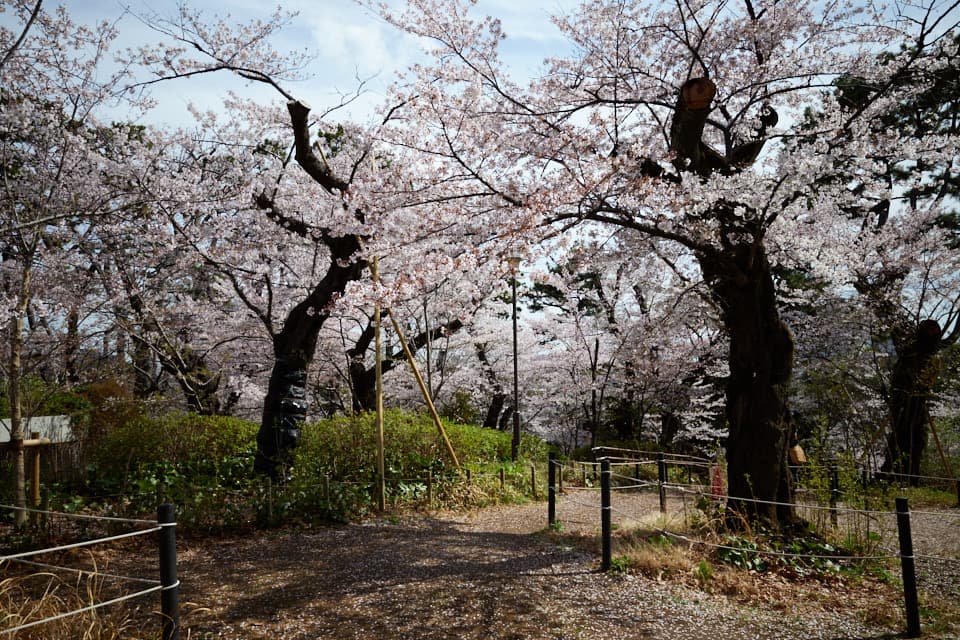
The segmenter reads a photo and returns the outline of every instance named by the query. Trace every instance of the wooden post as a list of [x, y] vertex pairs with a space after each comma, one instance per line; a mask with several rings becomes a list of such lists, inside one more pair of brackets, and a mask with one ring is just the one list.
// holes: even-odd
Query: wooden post
[[531, 477], [532, 497], [535, 501], [538, 497], [537, 493], [536, 478], [536, 468], [532, 463], [530, 466], [531, 472]]
[[601, 537], [602, 545], [601, 570], [606, 571], [610, 569], [612, 557], [611, 547], [612, 543], [611, 538], [612, 527], [611, 518], [612, 505], [611, 504], [611, 474], [609, 461], [605, 457], [601, 462]]
[[556, 520], [556, 458], [554, 452], [549, 452], [548, 457], [548, 526], [553, 526]]
[[661, 513], [664, 514], [667, 512], [666, 497], [666, 489], [665, 485], [667, 480], [667, 466], [662, 452], [657, 454], [658, 478], [659, 504]]
[[502, 466], [499, 471], [500, 489], [501, 493], [505, 492], [505, 470]]
[[839, 473], [837, 463], [832, 463], [830, 471], [830, 497], [829, 502], [830, 510], [831, 524], [835, 529], [838, 525], [838, 514], [837, 510], [838, 498], [840, 493], [839, 484]]
[[273, 493], [272, 478], [269, 476], [265, 476], [267, 499], [267, 524], [272, 527], [274, 523], [273, 508]]
[[[35, 445], [30, 448], [31, 468], [31, 507], [38, 510], [41, 500], [41, 445]], [[39, 522], [39, 512], [33, 512], [31, 518], [32, 523], [35, 527]], [[35, 431], [31, 433], [31, 439], [35, 441], [39, 441], [41, 436], [40, 432]]]
[[433, 504], [433, 497], [434, 491], [432, 470], [428, 470], [427, 475], [427, 502], [428, 508], [432, 508]]

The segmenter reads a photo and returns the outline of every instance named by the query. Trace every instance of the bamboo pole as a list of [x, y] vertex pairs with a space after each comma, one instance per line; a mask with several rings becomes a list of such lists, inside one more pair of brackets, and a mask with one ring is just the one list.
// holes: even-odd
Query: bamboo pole
[[[376, 493], [378, 510], [384, 511], [386, 507], [385, 492], [385, 447], [383, 393], [381, 340], [381, 306], [378, 299], [375, 305], [374, 314], [375, 336], [375, 369], [376, 391], [376, 421], [378, 456], [377, 460], [378, 478]], [[371, 270], [374, 283], [379, 283], [378, 259], [375, 255], [372, 262]]]
[[457, 469], [460, 470], [460, 464], [453, 448], [443, 426], [432, 399], [418, 368], [400, 325], [396, 320], [391, 310], [387, 308], [386, 312], [390, 317], [394, 329], [400, 341], [402, 348], [416, 380], [419, 386], [430, 413], [444, 442], [446, 448]]
[[947, 457], [946, 456], [940, 440], [938, 434], [933, 417], [928, 415], [928, 423], [940, 456], [942, 462], [949, 478], [955, 478], [951, 466]]

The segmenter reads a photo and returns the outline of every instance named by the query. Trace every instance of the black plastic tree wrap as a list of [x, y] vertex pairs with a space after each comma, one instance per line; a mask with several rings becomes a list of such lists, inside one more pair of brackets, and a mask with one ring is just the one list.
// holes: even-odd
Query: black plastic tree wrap
[[278, 359], [275, 363], [267, 396], [271, 400], [264, 410], [262, 422], [257, 437], [258, 450], [256, 456], [254, 466], [256, 472], [270, 477], [273, 481], [282, 483], [289, 479], [289, 470], [292, 452], [299, 443], [301, 432], [300, 426], [306, 419], [306, 368]]

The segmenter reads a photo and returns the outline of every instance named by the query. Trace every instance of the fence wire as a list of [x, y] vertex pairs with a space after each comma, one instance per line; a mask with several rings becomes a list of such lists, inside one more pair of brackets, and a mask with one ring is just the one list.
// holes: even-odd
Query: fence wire
[[56, 571], [68, 573], [87, 578], [98, 578], [152, 585], [145, 589], [42, 619], [0, 630], [0, 636], [6, 636], [25, 630], [110, 606], [158, 592], [178, 589], [180, 585], [179, 579], [174, 584], [163, 586], [160, 580], [133, 577], [38, 562], [26, 559], [43, 555], [93, 546], [128, 539], [159, 532], [167, 527], [176, 527], [175, 523], [159, 523], [154, 520], [147, 520], [57, 512], [4, 505], [0, 505], [0, 509], [6, 509], [74, 519], [121, 523], [137, 526], [144, 525], [153, 525], [148, 528], [110, 536], [36, 550], [0, 556], [0, 567], [10, 563], [15, 563], [52, 572]]

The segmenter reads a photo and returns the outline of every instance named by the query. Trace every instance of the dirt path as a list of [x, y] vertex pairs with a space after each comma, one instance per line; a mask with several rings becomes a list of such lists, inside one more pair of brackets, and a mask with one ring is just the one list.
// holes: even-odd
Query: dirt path
[[[202, 609], [184, 616], [192, 638], [256, 639], [377, 638], [388, 639], [491, 638], [515, 639], [632, 638], [727, 640], [751, 638], [885, 638], [899, 630], [864, 624], [862, 612], [840, 606], [804, 606], [802, 613], [793, 612], [789, 601], [768, 603], [761, 607], [676, 584], [631, 575], [598, 573], [598, 557], [556, 542], [542, 532], [546, 524], [545, 505], [538, 504], [483, 510], [469, 516], [444, 514], [378, 520], [366, 523], [306, 531], [286, 530], [252, 538], [183, 543], [179, 559], [183, 601]], [[580, 525], [574, 499], [561, 505], [560, 515], [570, 527], [596, 528], [595, 519], [584, 512]]]

